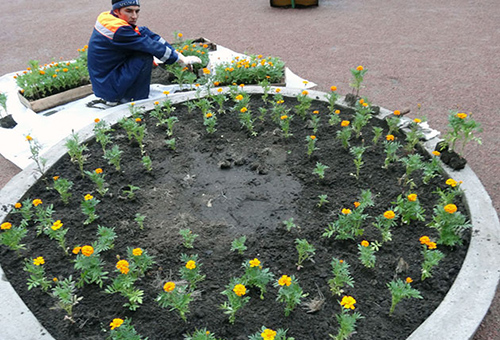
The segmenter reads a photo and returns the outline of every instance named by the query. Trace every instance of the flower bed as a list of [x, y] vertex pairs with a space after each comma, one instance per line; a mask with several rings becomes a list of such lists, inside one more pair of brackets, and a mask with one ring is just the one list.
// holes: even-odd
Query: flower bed
[[[425, 225], [432, 221], [432, 211], [439, 196], [431, 192], [438, 187], [445, 191], [451, 190], [443, 178], [432, 178], [424, 185], [420, 170], [405, 178], [407, 170], [403, 162], [397, 161], [384, 168], [386, 156], [380, 141], [373, 146], [373, 125], [388, 130], [385, 123], [372, 119], [370, 124], [361, 129], [362, 137], [350, 139], [350, 148], [370, 145], [363, 156], [364, 164], [357, 173], [353, 156], [335, 136], [342, 130], [340, 121], [354, 122], [352, 110], [341, 110], [339, 124], [328, 124], [330, 110], [326, 103], [313, 102], [304, 121], [297, 116], [291, 122], [288, 139], [284, 137], [282, 119], [274, 122], [269, 117], [275, 101], [263, 104], [260, 97], [252, 98], [244, 111], [234, 109], [242, 102], [234, 97], [222, 105], [224, 113], [218, 114], [214, 134], [208, 133], [207, 115], [202, 115], [197, 109], [187, 114], [188, 106], [177, 105], [174, 112], [179, 121], [172, 131], [177, 143], [175, 151], [165, 146], [166, 127], [156, 127], [157, 118], [141, 114], [141, 123], [147, 126], [144, 150], [152, 159], [153, 171], [148, 173], [142, 161], [141, 147], [127, 140], [125, 131], [118, 128], [113, 140], [123, 151], [122, 170], [118, 171], [104, 160], [101, 146], [95, 142], [88, 143], [90, 157], [83, 168], [90, 172], [102, 167], [110, 190], [101, 198], [89, 177], [81, 177], [79, 168], [64, 159], [47, 173], [48, 183], [40, 182], [26, 197], [43, 199], [42, 206], [54, 204], [53, 217], [61, 220], [68, 229], [67, 246], [88, 245], [94, 241], [97, 225], [113, 227], [118, 236], [112, 250], [101, 252], [111, 279], [119, 275], [115, 270], [116, 255], [128, 259], [126, 247], [140, 248], [155, 256], [156, 264], [136, 285], [145, 291], [144, 303], [134, 312], [121, 307], [128, 300], [116, 294], [107, 295], [94, 284], [84, 285], [78, 294], [85, 297], [74, 308], [73, 317], [77, 324], [66, 321], [58, 324], [66, 313], [59, 311], [47, 314], [44, 306], [54, 305], [54, 298], [33, 289], [25, 299], [32, 309], [49, 318], [43, 323], [56, 338], [77, 338], [95, 336], [115, 318], [130, 317], [138, 332], [151, 338], [176, 338], [204, 327], [223, 338], [254, 334], [264, 325], [274, 329], [289, 329], [287, 335], [300, 339], [324, 338], [337, 332], [338, 325], [333, 316], [342, 310], [338, 303], [342, 296], [332, 296], [328, 282], [333, 276], [331, 264], [333, 256], [350, 264], [354, 285], [343, 287], [345, 294], [356, 298], [356, 310], [365, 317], [358, 322], [358, 333], [353, 337], [404, 339], [432, 312], [447, 291], [459, 269], [466, 247], [438, 247], [446, 255], [433, 272], [433, 277], [421, 281], [422, 247], [419, 239], [426, 234], [436, 241], [439, 236]], [[279, 279], [282, 275], [295, 276], [305, 292], [310, 294], [306, 301], [322, 294], [326, 300], [318, 311], [310, 314], [298, 307], [285, 317], [282, 303], [275, 302], [279, 290], [269, 285], [262, 301], [259, 289], [249, 287], [250, 302], [236, 314], [235, 325], [229, 325], [227, 315], [214, 310], [227, 299], [221, 294], [232, 277], [241, 277], [245, 271], [241, 265], [256, 258]], [[185, 324], [176, 313], [161, 309], [154, 301], [167, 281], [180, 281], [179, 270], [188, 262], [181, 260], [180, 253], [197, 256], [206, 279], [197, 284], [201, 295], [191, 303]], [[394, 207], [399, 195], [409, 192], [411, 178], [416, 187], [410, 191], [416, 195], [425, 211], [425, 220], [402, 225], [398, 215], [398, 226], [392, 227], [392, 241], [385, 242], [376, 253], [375, 267], [369, 269], [359, 260], [362, 241], [382, 243], [382, 233], [371, 223]], [[75, 279], [80, 275], [69, 260], [76, 255], [66, 256], [56, 242], [31, 230], [26, 239], [29, 250], [21, 252], [27, 257], [44, 256], [47, 276], [57, 276], [60, 281], [71, 273]], [[364, 234], [343, 240], [335, 240], [338, 230], [329, 238], [324, 236], [328, 225], [356, 212], [355, 202], [364, 202], [360, 193], [367, 189], [372, 192], [375, 205], [362, 208], [369, 216], [363, 226]], [[412, 286], [420, 291], [424, 300], [403, 300], [389, 318], [390, 293], [386, 286], [396, 274], [399, 278], [413, 277]], [[2, 249], [2, 265], [11, 282], [23, 292], [27, 276], [15, 278], [11, 274], [22, 272], [23, 260]], [[68, 205], [64, 205], [55, 191], [45, 189], [56, 175], [75, 182]], [[96, 208], [99, 219], [83, 225], [85, 215], [79, 212], [83, 197], [90, 193], [101, 201]], [[298, 255], [294, 247], [297, 239], [305, 239], [315, 247], [314, 263], [306, 260], [297, 270]], [[257, 107], [268, 107], [268, 116], [262, 121], [254, 120], [253, 129], [241, 122], [242, 114], [251, 111], [256, 116]], [[194, 240], [194, 249], [184, 247], [179, 231], [186, 228], [203, 237]], [[230, 251], [232, 240], [247, 235], [247, 250], [241, 255]], [[300, 104], [294, 99], [283, 98], [287, 107], [295, 111]], [[322, 179], [316, 170], [318, 161], [328, 166]], [[143, 231], [139, 227], [136, 212], [146, 216]], [[313, 132], [315, 114], [321, 117], [317, 132]], [[403, 142], [405, 138], [400, 132], [393, 132], [394, 140]], [[132, 186], [139, 187], [133, 199], [127, 199]], [[318, 206], [324, 193], [329, 202]], [[20, 225], [18, 215], [11, 218], [14, 225]], [[255, 136], [248, 144], [249, 133]], [[465, 208], [456, 202], [462, 212]]]

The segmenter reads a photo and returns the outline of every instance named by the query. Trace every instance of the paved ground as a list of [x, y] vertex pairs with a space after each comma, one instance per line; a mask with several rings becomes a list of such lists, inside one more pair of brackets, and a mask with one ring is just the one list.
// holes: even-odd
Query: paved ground
[[[200, 2], [195, 0], [143, 0], [140, 22], [169, 40], [173, 31], [180, 31], [187, 37], [205, 37], [236, 51], [277, 56], [281, 57], [295, 73], [318, 84], [318, 90], [325, 90], [335, 84], [343, 95], [349, 91], [350, 68], [362, 65], [369, 70], [363, 92], [372, 102], [392, 110], [410, 108], [412, 117], [426, 117], [433, 128], [445, 132], [449, 109], [472, 113], [483, 125], [482, 146], [471, 145], [466, 149], [465, 156], [491, 196], [496, 210], [500, 211], [500, 135], [500, 76], [500, 24], [500, 7], [497, 0], [472, 1], [468, 0], [421, 0], [417, 1], [395, 0], [320, 0], [320, 7], [299, 10], [271, 8], [268, 1], [221, 0]], [[41, 2], [19, 0], [6, 2], [2, 8], [4, 33], [0, 41], [2, 60], [0, 64], [0, 75], [24, 69], [28, 60], [34, 59], [44, 63], [61, 58], [70, 59], [76, 56], [77, 50], [86, 44], [98, 12], [109, 9], [109, 0], [82, 0], [78, 2], [49, 0]], [[474, 340], [500, 339], [500, 295], [499, 291], [488, 314]], [[19, 170], [0, 157], [0, 187]]]

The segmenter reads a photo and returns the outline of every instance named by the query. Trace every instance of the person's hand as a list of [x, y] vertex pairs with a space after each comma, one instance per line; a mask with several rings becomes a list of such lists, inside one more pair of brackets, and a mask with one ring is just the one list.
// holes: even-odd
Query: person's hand
[[201, 59], [199, 57], [193, 56], [185, 56], [179, 53], [179, 62], [184, 64], [187, 65], [199, 64], [201, 63]]

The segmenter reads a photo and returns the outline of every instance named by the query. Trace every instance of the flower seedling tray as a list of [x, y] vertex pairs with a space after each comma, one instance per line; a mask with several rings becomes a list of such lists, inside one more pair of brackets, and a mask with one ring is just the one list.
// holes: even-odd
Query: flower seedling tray
[[76, 100], [80, 99], [89, 95], [93, 93], [91, 84], [88, 84], [62, 92], [43, 98], [32, 101], [26, 99], [19, 91], [18, 94], [19, 98], [22, 104], [35, 112], [39, 112], [62, 105], [70, 102]]

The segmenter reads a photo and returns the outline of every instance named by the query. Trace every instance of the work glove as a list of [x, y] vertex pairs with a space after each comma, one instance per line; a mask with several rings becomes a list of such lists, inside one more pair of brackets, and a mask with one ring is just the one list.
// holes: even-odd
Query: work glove
[[179, 52], [179, 57], [178, 61], [181, 63], [186, 65], [199, 64], [201, 63], [201, 59], [199, 57], [193, 56], [185, 56], [180, 53]]

